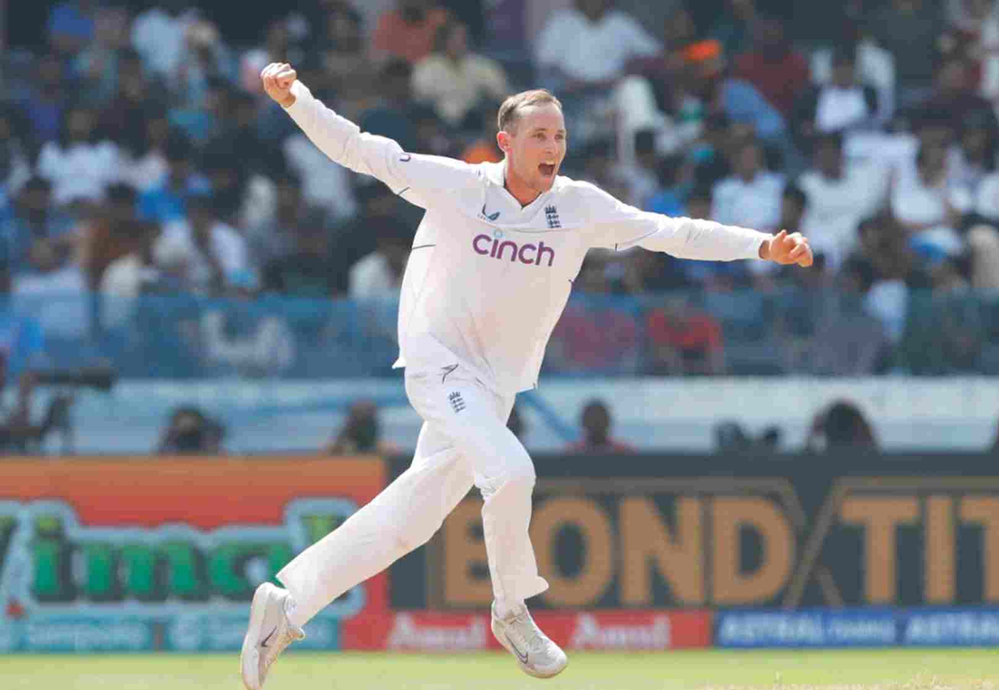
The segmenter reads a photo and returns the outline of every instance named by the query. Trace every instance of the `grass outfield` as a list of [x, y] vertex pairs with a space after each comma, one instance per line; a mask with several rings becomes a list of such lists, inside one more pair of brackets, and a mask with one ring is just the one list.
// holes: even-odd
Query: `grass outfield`
[[[958, 689], [999, 690], [999, 650], [945, 650], [829, 651], [692, 651], [652, 654], [573, 653], [567, 670], [554, 680], [539, 681], [523, 675], [509, 656], [498, 653], [443, 655], [352, 653], [296, 653], [281, 658], [273, 669], [266, 690], [529, 690], [674, 690], [704, 688], [744, 688], [786, 690], [793, 688], [931, 690]], [[0, 656], [0, 686], [5, 690], [164, 690], [172, 689], [240, 690], [237, 655], [54, 655]]]

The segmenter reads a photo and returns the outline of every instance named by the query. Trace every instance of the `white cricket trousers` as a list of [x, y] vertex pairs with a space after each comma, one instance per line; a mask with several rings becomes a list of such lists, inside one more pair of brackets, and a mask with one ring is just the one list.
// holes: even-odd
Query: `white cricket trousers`
[[482, 511], [485, 542], [494, 596], [503, 605], [512, 605], [547, 590], [549, 584], [540, 576], [528, 532], [532, 506], [531, 497], [537, 474], [525, 448], [506, 426], [516, 396], [497, 395], [461, 366], [406, 374], [406, 393], [412, 405], [424, 420], [411, 466], [381, 493], [324, 538], [309, 547], [278, 573], [277, 578], [290, 591], [296, 603], [296, 619], [309, 620], [344, 592], [387, 568], [396, 560], [428, 541], [442, 524], [444, 519], [475, 485], [485, 498]]

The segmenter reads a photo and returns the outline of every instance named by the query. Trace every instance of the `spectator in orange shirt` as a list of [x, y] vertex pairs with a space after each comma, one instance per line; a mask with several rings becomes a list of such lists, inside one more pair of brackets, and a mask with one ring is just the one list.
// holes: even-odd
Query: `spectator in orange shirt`
[[437, 6], [435, 0], [398, 0], [397, 9], [383, 13], [379, 18], [373, 37], [373, 45], [376, 51], [394, 57], [403, 59], [413, 64], [430, 55], [434, 47], [438, 29], [448, 21], [448, 12]]
[[646, 319], [646, 331], [648, 339], [649, 356], [647, 364], [647, 373], [654, 375], [716, 375], [724, 372], [724, 354], [722, 340], [722, 329], [717, 320], [708, 314], [692, 309], [684, 297], [676, 298], [670, 297], [662, 307], [651, 310]]
[[581, 425], [583, 429], [583, 439], [566, 447], [566, 452], [581, 454], [610, 453], [635, 453], [635, 448], [623, 442], [614, 439], [611, 435], [612, 420], [608, 407], [602, 400], [593, 399], [584, 406], [581, 416]]

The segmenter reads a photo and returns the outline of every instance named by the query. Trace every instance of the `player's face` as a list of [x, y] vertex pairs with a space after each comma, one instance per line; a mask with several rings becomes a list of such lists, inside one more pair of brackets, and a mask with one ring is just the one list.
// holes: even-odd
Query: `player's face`
[[566, 134], [564, 118], [561, 109], [553, 104], [547, 103], [522, 109], [514, 133], [501, 138], [501, 145], [507, 156], [509, 170], [532, 190], [541, 193], [551, 188], [566, 153]]

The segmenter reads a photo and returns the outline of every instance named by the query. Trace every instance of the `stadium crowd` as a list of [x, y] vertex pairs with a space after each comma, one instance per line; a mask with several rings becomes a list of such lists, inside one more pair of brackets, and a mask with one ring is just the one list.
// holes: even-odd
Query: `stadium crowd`
[[109, 357], [127, 374], [150, 375], [147, 351], [157, 349], [157, 376], [382, 374], [392, 359], [397, 292], [419, 214], [383, 186], [329, 162], [260, 89], [259, 70], [271, 61], [288, 61], [320, 98], [370, 132], [395, 138], [408, 150], [459, 157], [470, 162], [501, 159], [495, 144], [497, 103], [512, 90], [540, 85], [551, 88], [564, 103], [571, 141], [563, 173], [591, 181], [644, 210], [806, 234], [819, 255], [814, 269], [782, 271], [762, 263], [682, 262], [646, 251], [590, 254], [551, 345], [546, 372], [574, 374], [702, 375], [803, 373], [821, 375], [999, 373], [999, 313], [988, 292], [999, 287], [999, 123], [999, 3], [984, 0], [853, 0], [813, 9], [825, 38], [799, 38], [801, 4], [771, 0], [729, 0], [723, 13], [712, 17], [679, 2], [661, 27], [644, 25], [610, 0], [579, 0], [547, 17], [528, 59], [493, 50], [483, 28], [481, 3], [400, 0], [370, 25], [348, 0], [316, 0], [265, 26], [256, 45], [236, 45], [189, 0], [161, 0], [144, 9], [111, 0], [66, 0], [50, 12], [45, 49], [8, 51], [0, 115], [0, 289], [30, 307], [52, 357]]

